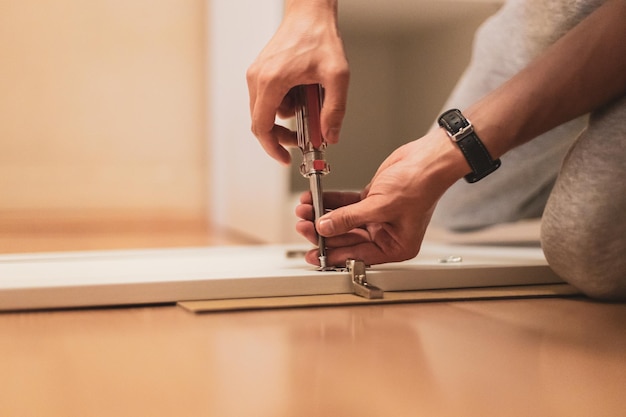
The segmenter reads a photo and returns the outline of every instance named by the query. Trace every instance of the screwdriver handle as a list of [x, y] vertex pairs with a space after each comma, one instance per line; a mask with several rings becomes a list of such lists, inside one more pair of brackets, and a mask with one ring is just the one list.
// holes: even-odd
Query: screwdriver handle
[[295, 94], [295, 111], [296, 117], [298, 146], [301, 150], [303, 155], [303, 161], [300, 167], [300, 171], [303, 176], [308, 177], [314, 174], [325, 175], [330, 172], [330, 166], [326, 163], [324, 153], [326, 145], [321, 133], [320, 119], [322, 100], [322, 87], [318, 84], [309, 84], [296, 87]]

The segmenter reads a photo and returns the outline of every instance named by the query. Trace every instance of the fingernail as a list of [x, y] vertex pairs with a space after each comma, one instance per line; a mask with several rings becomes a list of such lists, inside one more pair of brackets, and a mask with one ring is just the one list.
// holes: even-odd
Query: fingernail
[[321, 219], [318, 224], [318, 232], [324, 235], [332, 235], [334, 232], [334, 225], [332, 219]]

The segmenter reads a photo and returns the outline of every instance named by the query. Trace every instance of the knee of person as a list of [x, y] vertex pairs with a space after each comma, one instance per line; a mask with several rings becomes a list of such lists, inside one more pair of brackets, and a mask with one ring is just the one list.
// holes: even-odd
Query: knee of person
[[622, 238], [617, 241], [609, 239], [605, 239], [592, 231], [587, 232], [579, 230], [574, 232], [570, 229], [564, 228], [557, 222], [552, 222], [543, 220], [541, 231], [541, 244], [548, 263], [557, 275], [589, 297], [601, 300], [626, 300], [626, 258], [623, 254], [626, 244]]

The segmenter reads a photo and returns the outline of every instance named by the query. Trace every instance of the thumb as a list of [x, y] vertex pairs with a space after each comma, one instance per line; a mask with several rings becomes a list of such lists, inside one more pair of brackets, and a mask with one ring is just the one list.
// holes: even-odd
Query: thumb
[[364, 200], [359, 202], [333, 210], [333, 211], [324, 215], [317, 221], [316, 228], [317, 232], [322, 235], [327, 237], [339, 235], [343, 234], [369, 223], [377, 221], [375, 214], [377, 211], [372, 203], [368, 200]]

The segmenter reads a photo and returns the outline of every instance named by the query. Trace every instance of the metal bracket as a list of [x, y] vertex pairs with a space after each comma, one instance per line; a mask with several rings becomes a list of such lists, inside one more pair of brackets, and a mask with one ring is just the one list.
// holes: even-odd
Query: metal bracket
[[356, 295], [369, 299], [379, 299], [383, 298], [384, 292], [379, 288], [368, 283], [366, 277], [366, 267], [364, 261], [348, 259], [346, 262], [346, 266], [347, 270], [350, 274], [354, 291]]

